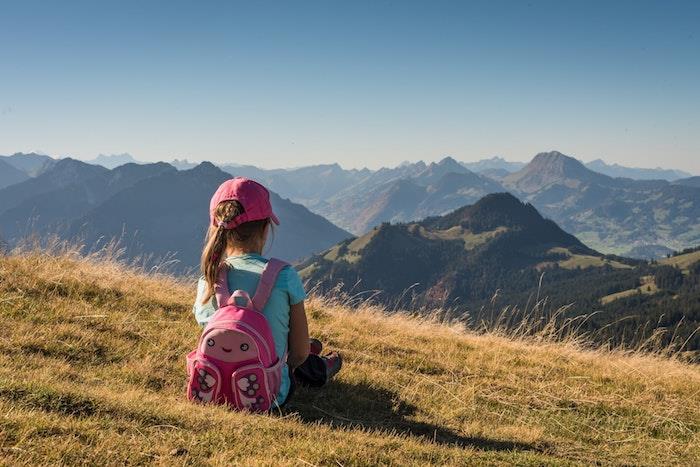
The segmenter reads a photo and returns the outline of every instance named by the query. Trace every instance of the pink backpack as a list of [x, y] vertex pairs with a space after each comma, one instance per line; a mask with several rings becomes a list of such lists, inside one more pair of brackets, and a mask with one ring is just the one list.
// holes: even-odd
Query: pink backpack
[[[270, 326], [262, 312], [269, 298], [279, 273], [288, 264], [280, 260], [270, 259], [263, 272], [253, 299], [244, 291], [237, 290], [230, 294], [227, 283], [228, 268], [222, 266], [215, 289], [216, 297], [219, 308], [204, 329], [196, 349], [187, 355], [188, 384], [187, 389], [187, 398], [195, 402], [227, 404], [237, 410], [266, 411], [273, 407], [281, 382], [281, 374], [286, 356], [278, 359]], [[243, 307], [237, 304], [236, 298], [244, 299], [246, 303]]]

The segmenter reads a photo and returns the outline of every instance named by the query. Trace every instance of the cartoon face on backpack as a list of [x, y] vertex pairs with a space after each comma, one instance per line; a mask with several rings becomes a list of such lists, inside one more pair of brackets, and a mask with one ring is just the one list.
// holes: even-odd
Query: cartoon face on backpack
[[213, 329], [202, 341], [200, 348], [200, 352], [205, 355], [209, 356], [223, 362], [230, 362], [228, 363], [241, 362], [257, 357], [257, 348], [255, 343], [249, 335], [232, 330], [224, 329]]
[[245, 290], [236, 290], [231, 294], [228, 288], [227, 266], [220, 269], [216, 287], [216, 300], [219, 307], [203, 331], [196, 349], [186, 356], [188, 376], [187, 396], [190, 401], [202, 403], [224, 403], [235, 409], [262, 412], [270, 410], [273, 406], [280, 388], [286, 353], [278, 356], [270, 326], [263, 312], [279, 273], [288, 264], [273, 258], [267, 264], [261, 275], [255, 295], [252, 299]]

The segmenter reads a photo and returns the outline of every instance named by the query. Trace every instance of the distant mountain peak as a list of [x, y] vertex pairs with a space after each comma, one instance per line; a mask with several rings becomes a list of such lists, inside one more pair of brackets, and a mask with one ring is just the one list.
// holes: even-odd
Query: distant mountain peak
[[84, 161], [91, 164], [100, 165], [109, 169], [112, 169], [125, 164], [130, 163], [140, 163], [131, 155], [127, 153], [120, 154], [100, 154], [93, 159]]
[[193, 168], [185, 171], [191, 173], [208, 175], [209, 174], [221, 174], [230, 175], [220, 169], [219, 167], [208, 161], [203, 161]]
[[502, 192], [500, 193], [492, 193], [485, 196], [472, 205], [472, 207], [477, 207], [480, 209], [495, 209], [505, 207], [511, 207], [520, 208], [524, 206], [529, 206], [529, 204], [523, 202], [509, 192]]
[[432, 217], [418, 222], [393, 224], [383, 223], [356, 240], [346, 240], [301, 265], [301, 273], [305, 280], [318, 284], [322, 291], [358, 282], [358, 278], [367, 290], [381, 290], [389, 300], [402, 300], [407, 288], [417, 286], [411, 299], [441, 300], [451, 297], [469, 305], [492, 296], [492, 290], [484, 290], [485, 279], [490, 280], [497, 276], [500, 283], [490, 283], [494, 290], [508, 284], [509, 288], [526, 277], [532, 287], [537, 285], [536, 275], [523, 276], [523, 271], [536, 271], [539, 264], [551, 258], [553, 248], [598, 256], [597, 252], [588, 248], [553, 222], [542, 217], [532, 205], [523, 203], [509, 193], [494, 193], [484, 197], [472, 205], [462, 207], [443, 216]]
[[583, 167], [583, 164], [575, 158], [568, 156], [558, 151], [554, 150], [552, 151], [539, 153], [533, 158], [532, 163], [551, 163], [555, 162], [562, 163], [571, 164]]
[[607, 176], [593, 171], [584, 166], [580, 161], [557, 151], [539, 153], [522, 169], [503, 178], [504, 185], [523, 193], [531, 193], [555, 185], [565, 185], [572, 188], [578, 187], [583, 183], [608, 183], [611, 179]]
[[444, 229], [456, 226], [464, 226], [476, 232], [494, 229], [498, 227], [517, 227], [544, 222], [543, 216], [529, 203], [524, 203], [510, 193], [502, 192], [488, 194], [472, 205], [464, 206], [440, 218], [426, 220], [426, 225]]
[[477, 161], [462, 161], [460, 164], [470, 170], [478, 173], [488, 171], [495, 171], [512, 173], [522, 168], [526, 163], [514, 161], [509, 161], [500, 156], [491, 156], [493, 157], [481, 159]]
[[452, 165], [456, 164], [459, 165], [459, 163], [452, 157], [450, 156], [446, 156], [436, 163], [443, 166], [446, 165]]
[[451, 157], [447, 156], [438, 162], [432, 162], [415, 177], [418, 183], [426, 185], [436, 182], [445, 175], [449, 173], [471, 173], [468, 169]]
[[90, 164], [86, 162], [68, 157], [61, 159], [57, 160], [53, 166], [52, 170], [62, 170], [79, 167], [81, 168], [90, 167], [97, 167], [93, 164]]
[[468, 170], [461, 164], [452, 157], [451, 156], [447, 156], [437, 162], [432, 162], [427, 168], [437, 168], [442, 171], [442, 173], [452, 172], [456, 172], [461, 173]]

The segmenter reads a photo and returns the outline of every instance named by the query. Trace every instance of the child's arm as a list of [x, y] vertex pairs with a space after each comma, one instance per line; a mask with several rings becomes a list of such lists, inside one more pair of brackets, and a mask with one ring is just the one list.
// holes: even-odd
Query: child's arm
[[302, 364], [308, 356], [309, 352], [309, 336], [308, 325], [305, 310], [304, 301], [290, 306], [290, 316], [288, 342], [288, 356], [287, 363], [292, 370]]
[[217, 308], [215, 296], [205, 303], [202, 303], [202, 298], [204, 295], [206, 283], [202, 277], [198, 280], [197, 294], [193, 308], [193, 313], [198, 323], [202, 326], [206, 325], [209, 319], [215, 312]]

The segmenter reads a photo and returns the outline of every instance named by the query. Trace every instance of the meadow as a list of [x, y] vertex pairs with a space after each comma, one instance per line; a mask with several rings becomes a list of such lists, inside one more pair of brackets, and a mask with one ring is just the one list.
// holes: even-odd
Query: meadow
[[28, 252], [0, 257], [0, 413], [0, 465], [113, 465], [154, 463], [168, 465], [447, 465], [584, 465], [690, 465], [700, 460], [700, 368], [670, 356], [634, 350], [594, 348], [574, 336], [557, 341], [548, 333], [512, 334], [498, 329], [476, 332], [459, 324], [383, 310], [370, 304], [331, 297], [314, 297], [307, 302], [311, 334], [342, 353], [346, 363], [335, 381], [323, 389], [301, 389], [285, 409], [264, 416], [232, 412], [223, 407], [192, 405], [185, 400], [185, 354], [195, 346], [199, 331], [191, 314], [194, 283], [155, 271], [145, 272], [100, 255], [85, 257], [70, 249], [59, 252]]

